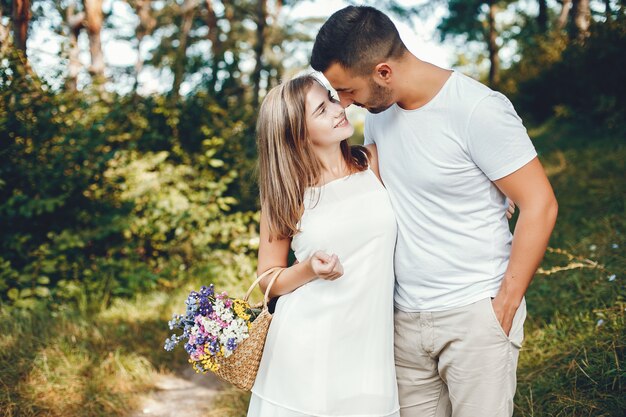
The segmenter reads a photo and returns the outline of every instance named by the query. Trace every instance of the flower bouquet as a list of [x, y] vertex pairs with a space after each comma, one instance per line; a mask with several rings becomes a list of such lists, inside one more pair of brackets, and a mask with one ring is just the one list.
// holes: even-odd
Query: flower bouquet
[[[165, 342], [164, 350], [171, 351], [178, 344], [184, 341], [184, 347], [189, 356], [189, 361], [198, 373], [212, 372], [236, 386], [248, 390], [252, 387], [262, 353], [268, 327], [272, 317], [267, 308], [267, 304], [270, 287], [283, 269], [273, 268], [257, 278], [243, 299], [232, 299], [224, 292], [216, 294], [213, 284], [201, 287], [200, 291], [191, 291], [185, 302], [186, 310], [183, 315], [175, 314], [168, 324], [171, 330], [182, 330], [181, 334], [172, 334]], [[274, 274], [266, 291], [262, 308], [251, 307], [247, 301], [250, 294], [259, 281], [273, 271]]]

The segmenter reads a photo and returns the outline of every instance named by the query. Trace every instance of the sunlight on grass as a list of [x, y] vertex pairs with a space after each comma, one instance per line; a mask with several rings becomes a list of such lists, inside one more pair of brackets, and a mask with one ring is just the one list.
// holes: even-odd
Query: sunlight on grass
[[204, 417], [246, 417], [250, 394], [239, 389], [231, 388], [222, 392], [214, 399], [213, 406], [213, 410]]

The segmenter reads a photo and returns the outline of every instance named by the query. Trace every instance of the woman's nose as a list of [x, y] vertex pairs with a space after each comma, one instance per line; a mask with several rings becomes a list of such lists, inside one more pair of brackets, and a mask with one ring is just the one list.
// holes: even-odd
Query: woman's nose
[[330, 115], [331, 113], [335, 118], [339, 118], [340, 117], [344, 114], [344, 107], [342, 103], [336, 101], [332, 103], [331, 111]]

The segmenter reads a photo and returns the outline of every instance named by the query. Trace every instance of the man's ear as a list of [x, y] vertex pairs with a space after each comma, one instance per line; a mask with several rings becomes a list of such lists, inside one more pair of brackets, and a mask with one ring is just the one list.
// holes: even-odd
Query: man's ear
[[384, 62], [376, 65], [375, 70], [374, 78], [376, 79], [378, 83], [383, 84], [387, 84], [391, 81], [392, 71], [391, 67], [388, 63]]

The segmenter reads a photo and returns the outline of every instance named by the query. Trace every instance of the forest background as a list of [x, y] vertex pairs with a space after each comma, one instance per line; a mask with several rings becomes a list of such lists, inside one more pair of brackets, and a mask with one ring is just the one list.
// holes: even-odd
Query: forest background
[[[293, 16], [290, 12], [305, 0], [0, 0], [0, 416], [123, 416], [139, 407], [138, 397], [152, 389], [157, 375], [180, 372], [187, 365], [182, 348], [175, 356], [163, 351], [170, 314], [181, 311], [187, 291], [209, 283], [239, 295], [255, 275], [258, 214], [254, 125], [257, 108], [268, 88], [306, 68], [313, 38], [324, 19]], [[626, 408], [624, 351], [625, 339], [625, 240], [626, 34], [626, 2], [622, 0], [441, 0], [414, 2], [383, 0], [354, 3], [374, 5], [419, 33], [418, 20], [437, 16], [436, 35], [454, 49], [454, 67], [509, 95], [524, 120], [557, 195], [560, 211], [548, 252], [528, 292], [527, 334], [520, 362], [515, 416], [622, 416]], [[247, 395], [225, 387], [209, 415], [245, 416]], [[136, 51], [135, 63], [123, 65], [108, 63], [102, 50], [112, 41]], [[53, 35], [60, 48], [45, 49], [32, 38]], [[360, 115], [355, 114], [356, 142], [362, 140]]]

